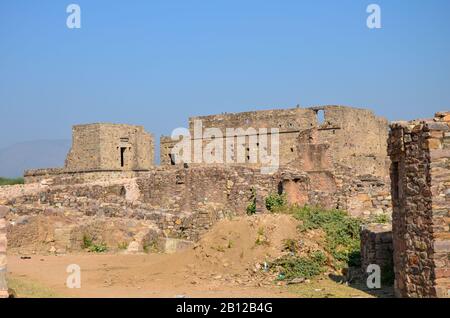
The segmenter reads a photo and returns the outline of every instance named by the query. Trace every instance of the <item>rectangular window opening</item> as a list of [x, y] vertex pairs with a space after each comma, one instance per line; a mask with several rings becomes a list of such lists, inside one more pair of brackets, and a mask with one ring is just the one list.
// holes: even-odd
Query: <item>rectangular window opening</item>
[[124, 159], [126, 147], [120, 147], [120, 157], [121, 167], [124, 167], [125, 161], [125, 157]]

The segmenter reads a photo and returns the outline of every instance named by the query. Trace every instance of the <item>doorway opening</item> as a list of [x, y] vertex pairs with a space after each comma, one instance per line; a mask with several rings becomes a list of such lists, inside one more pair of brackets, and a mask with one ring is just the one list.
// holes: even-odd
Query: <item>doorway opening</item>
[[124, 159], [125, 155], [126, 147], [120, 147], [120, 159], [121, 167], [124, 167], [125, 161], [125, 157]]
[[173, 154], [169, 154], [170, 162], [171, 165], [176, 165], [175, 155]]
[[319, 126], [323, 125], [325, 122], [325, 114], [324, 110], [317, 110], [316, 113], [317, 122]]

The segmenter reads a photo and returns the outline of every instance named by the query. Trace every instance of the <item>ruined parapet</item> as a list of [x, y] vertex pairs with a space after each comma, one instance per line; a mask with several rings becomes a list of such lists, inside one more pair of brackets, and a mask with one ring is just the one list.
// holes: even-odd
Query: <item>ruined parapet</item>
[[8, 298], [8, 290], [6, 278], [7, 270], [7, 263], [6, 250], [7, 246], [6, 227], [6, 215], [9, 209], [7, 207], [0, 205], [0, 298]]
[[119, 179], [127, 179], [139, 177], [147, 172], [156, 168], [148, 169], [150, 170], [134, 171], [129, 171], [107, 170], [103, 171], [93, 170], [82, 170], [84, 171], [71, 170], [63, 168], [54, 168], [50, 169], [37, 169], [25, 171], [24, 176], [25, 184], [38, 183], [42, 185], [65, 185], [78, 184], [92, 182], [96, 182], [109, 181]]
[[389, 224], [371, 224], [362, 227], [360, 235], [361, 239], [361, 267], [363, 272], [367, 274], [367, 270], [370, 265], [377, 265], [380, 267], [383, 280], [384, 282], [393, 276], [393, 253], [392, 230], [392, 226]]
[[393, 208], [393, 234], [395, 278], [395, 287], [396, 295], [400, 297], [450, 297], [450, 234], [449, 230], [450, 216], [450, 112], [436, 114], [434, 120], [392, 123], [389, 139], [389, 153], [392, 162], [390, 171]]

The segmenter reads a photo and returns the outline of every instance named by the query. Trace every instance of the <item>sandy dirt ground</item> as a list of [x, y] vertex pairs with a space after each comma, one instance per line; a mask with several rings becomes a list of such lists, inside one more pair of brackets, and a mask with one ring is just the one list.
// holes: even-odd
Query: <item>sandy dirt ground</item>
[[[8, 256], [8, 274], [13, 281], [24, 283], [28, 281], [36, 288], [41, 287], [49, 292], [49, 296], [66, 297], [131, 297], [135, 298], [146, 297], [178, 297], [182, 295], [186, 297], [243, 297], [295, 297], [295, 295], [282, 286], [273, 285], [265, 287], [237, 286], [232, 282], [223, 281], [219, 274], [210, 273], [193, 277], [189, 267], [180, 270], [179, 266], [173, 266], [174, 255], [153, 254], [149, 255], [89, 255], [43, 256], [31, 256], [31, 259], [23, 259], [19, 256]], [[66, 269], [69, 264], [78, 264], [81, 269], [81, 289], [70, 289], [66, 287], [66, 280], [68, 276]], [[176, 257], [184, 257], [181, 253]]]
[[[291, 285], [276, 280], [278, 274], [264, 269], [265, 264], [287, 253], [284, 247], [287, 239], [294, 239], [301, 242], [302, 252], [314, 251], [321, 248], [322, 235], [315, 231], [300, 235], [297, 229], [298, 222], [289, 215], [265, 215], [221, 220], [197, 242], [193, 248], [173, 254], [146, 253], [140, 254], [109, 253], [104, 254], [81, 252], [77, 254], [43, 255], [38, 252], [23, 253], [24, 249], [19, 249], [20, 254], [9, 254], [8, 259], [8, 277], [11, 288], [15, 289], [18, 297], [164, 297], [168, 298], [177, 297], [199, 298], [218, 297], [258, 298], [265, 297], [368, 297], [372, 296], [361, 289], [349, 287], [335, 279], [331, 279], [327, 274], [306, 283]], [[66, 280], [70, 274], [66, 270], [70, 264], [77, 264], [81, 269], [81, 289], [71, 289], [66, 286]], [[41, 242], [29, 242], [32, 247]]]

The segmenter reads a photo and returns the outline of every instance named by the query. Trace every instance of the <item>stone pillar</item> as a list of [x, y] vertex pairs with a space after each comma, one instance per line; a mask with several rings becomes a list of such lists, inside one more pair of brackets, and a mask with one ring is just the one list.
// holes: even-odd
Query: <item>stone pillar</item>
[[0, 205], [0, 298], [8, 298], [8, 291], [6, 279], [7, 268], [6, 266], [7, 262], [6, 253], [7, 242], [6, 233], [6, 215], [9, 210], [7, 207]]
[[450, 297], [450, 291], [450, 163], [450, 113], [440, 113], [431, 121], [398, 122], [392, 124], [389, 139], [389, 152], [392, 162], [390, 172], [393, 209], [393, 229], [395, 284], [395, 292], [398, 297]]

